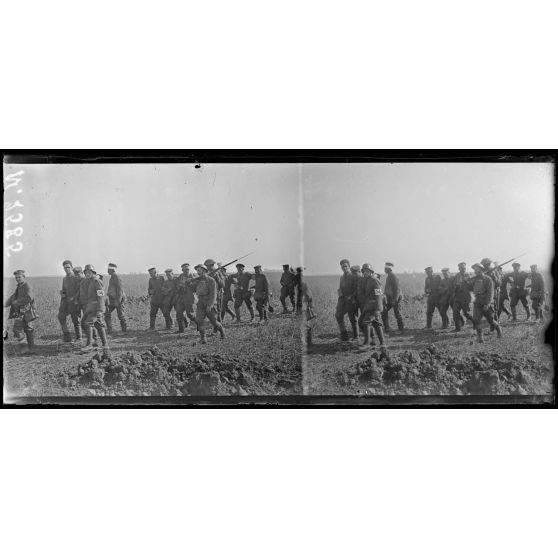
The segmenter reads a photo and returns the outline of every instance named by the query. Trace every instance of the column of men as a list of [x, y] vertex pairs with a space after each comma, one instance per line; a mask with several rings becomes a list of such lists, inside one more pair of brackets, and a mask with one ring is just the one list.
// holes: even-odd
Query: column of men
[[[530, 273], [521, 270], [520, 264], [516, 262], [512, 264], [513, 271], [505, 273], [500, 266], [489, 258], [483, 258], [480, 262], [472, 265], [473, 276], [466, 272], [467, 266], [465, 262], [458, 263], [458, 273], [452, 276], [447, 268], [441, 269], [442, 275], [434, 275], [432, 267], [425, 268], [426, 277], [424, 290], [427, 304], [427, 321], [425, 329], [432, 329], [432, 319], [436, 309], [442, 320], [442, 328], [449, 328], [448, 309], [452, 309], [455, 329], [451, 332], [459, 332], [465, 323], [465, 319], [469, 320], [477, 332], [478, 341], [482, 343], [484, 339], [481, 324], [483, 316], [488, 321], [491, 331], [496, 331], [501, 338], [502, 332], [499, 322], [500, 317], [503, 312], [513, 321], [517, 321], [517, 306], [520, 301], [525, 309], [527, 322], [531, 316], [527, 296], [530, 296], [536, 321], [542, 321], [545, 295], [544, 279], [535, 264], [530, 266]], [[473, 311], [471, 316], [470, 307], [473, 298], [471, 292], [474, 294]], [[510, 311], [505, 305], [510, 300]]]

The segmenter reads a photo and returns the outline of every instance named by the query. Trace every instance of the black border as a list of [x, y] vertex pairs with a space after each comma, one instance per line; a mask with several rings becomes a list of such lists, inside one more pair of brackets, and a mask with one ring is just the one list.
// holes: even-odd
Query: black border
[[[186, 164], [225, 163], [385, 163], [421, 162], [502, 163], [549, 162], [554, 163], [554, 188], [557, 183], [556, 161], [558, 150], [540, 149], [533, 150], [521, 149], [501, 150], [497, 149], [471, 150], [442, 149], [352, 150], [331, 149], [323, 150], [267, 150], [263, 149], [157, 150], [94, 150], [27, 149], [23, 150], [3, 150], [3, 163], [8, 164], [143, 164], [157, 164], [180, 163]], [[200, 409], [229, 408], [239, 409], [366, 408], [448, 408], [452, 409], [475, 408], [505, 408], [540, 409], [557, 408], [556, 389], [554, 396], [347, 396], [316, 396], [312, 395], [249, 397], [129, 397], [29, 397], [13, 398], [11, 403], [2, 402], [1, 408], [33, 409], [38, 408], [60, 409], [121, 408], [167, 408]], [[554, 319], [545, 332], [546, 342], [552, 346], [554, 360], [556, 364], [556, 333]], [[555, 284], [556, 259], [550, 269]], [[556, 308], [557, 293], [554, 287], [552, 307]], [[504, 398], [506, 403], [499, 403]]]

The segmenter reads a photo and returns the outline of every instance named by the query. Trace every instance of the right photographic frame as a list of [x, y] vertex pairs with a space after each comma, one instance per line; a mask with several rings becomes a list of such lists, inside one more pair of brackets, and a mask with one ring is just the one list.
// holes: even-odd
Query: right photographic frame
[[446, 404], [546, 405], [555, 403], [555, 338], [553, 316], [554, 217], [555, 159], [549, 155], [536, 157], [515, 156], [376, 160], [354, 158], [341, 162], [327, 160], [300, 164], [299, 173], [303, 266], [298, 269], [298, 307], [302, 315], [302, 364], [304, 393], [316, 403], [352, 402], [413, 405]]

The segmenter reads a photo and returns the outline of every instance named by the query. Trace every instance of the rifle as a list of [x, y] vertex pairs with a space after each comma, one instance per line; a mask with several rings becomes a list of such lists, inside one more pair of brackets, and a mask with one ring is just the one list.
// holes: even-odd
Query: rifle
[[255, 253], [255, 251], [253, 251], [236, 259], [229, 262], [225, 264], [220, 266], [217, 270], [220, 270], [225, 268], [234, 263], [251, 255]]
[[483, 273], [489, 273], [499, 268], [503, 268], [503, 266], [529, 253], [527, 252], [522, 254], [521, 254], [518, 256], [511, 259], [492, 268]]

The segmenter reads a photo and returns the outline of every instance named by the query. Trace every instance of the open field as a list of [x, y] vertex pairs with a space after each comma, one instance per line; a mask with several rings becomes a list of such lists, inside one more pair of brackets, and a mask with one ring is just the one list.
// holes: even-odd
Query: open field
[[[108, 338], [112, 357], [103, 359], [100, 354], [80, 355], [76, 344], [63, 343], [57, 316], [61, 278], [27, 278], [34, 290], [39, 318], [35, 323], [37, 349], [30, 355], [18, 356], [15, 352], [10, 328], [10, 340], [4, 343], [4, 394], [23, 396], [100, 396], [185, 395], [299, 395], [302, 390], [300, 355], [300, 321], [293, 315], [282, 316], [278, 310], [277, 294], [273, 295], [273, 304], [276, 310], [266, 326], [251, 322], [244, 306], [241, 324], [232, 323], [231, 317], [225, 316], [226, 339], [222, 340], [208, 328], [208, 344], [200, 345], [198, 332], [191, 325], [182, 336], [165, 330], [163, 316], [158, 314], [156, 332], [146, 331], [149, 325], [149, 304], [146, 298], [148, 276], [139, 275], [122, 275], [128, 299], [127, 306], [128, 332], [120, 333], [118, 319], [113, 312], [114, 334]], [[279, 293], [278, 273], [269, 273], [272, 292]], [[13, 280], [4, 280], [5, 299], [15, 288]]]
[[[512, 323], [502, 314], [503, 338], [498, 340], [495, 334], [486, 335], [485, 344], [479, 344], [470, 323], [460, 333], [450, 333], [451, 329], [441, 329], [441, 320], [438, 314], [434, 314], [433, 331], [423, 331], [426, 321], [426, 304], [420, 299], [423, 291], [424, 274], [403, 274], [399, 276], [404, 296], [402, 311], [405, 327], [403, 334], [391, 332], [387, 339], [390, 357], [387, 361], [378, 360], [378, 354], [371, 349], [360, 348], [363, 339], [343, 343], [339, 340], [338, 327], [334, 316], [337, 299], [336, 291], [339, 278], [334, 276], [306, 278], [312, 290], [317, 317], [315, 321], [313, 346], [306, 350], [303, 360], [305, 394], [320, 395], [452, 395], [483, 394], [544, 395], [553, 394], [553, 357], [551, 348], [544, 344], [544, 326], [526, 321], [523, 307], [518, 306], [518, 321]], [[394, 315], [390, 311], [390, 325], [396, 328]], [[547, 324], [551, 315], [547, 311]], [[548, 286], [551, 278], [545, 278]]]

